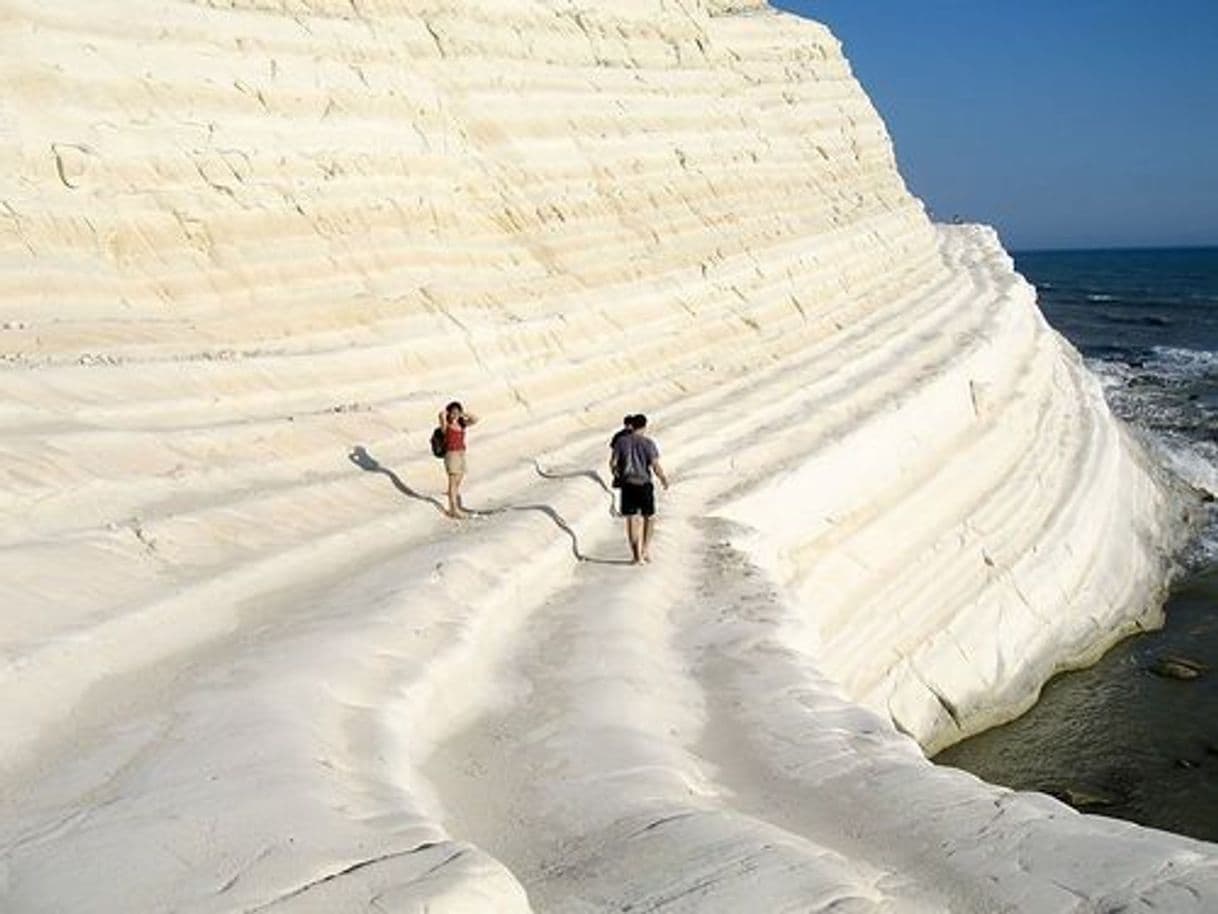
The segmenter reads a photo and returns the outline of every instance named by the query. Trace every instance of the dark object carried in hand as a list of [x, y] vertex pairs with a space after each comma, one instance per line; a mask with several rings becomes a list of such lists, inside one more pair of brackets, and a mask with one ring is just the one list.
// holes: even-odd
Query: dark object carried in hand
[[445, 433], [443, 429], [437, 426], [433, 431], [430, 440], [430, 445], [433, 455], [438, 458], [443, 458], [446, 454], [447, 450]]

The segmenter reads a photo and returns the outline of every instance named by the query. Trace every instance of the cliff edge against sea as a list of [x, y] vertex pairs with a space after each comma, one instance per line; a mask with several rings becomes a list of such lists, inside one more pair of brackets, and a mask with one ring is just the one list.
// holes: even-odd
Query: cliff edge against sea
[[[1213, 846], [1075, 812], [1048, 797], [1007, 791], [925, 761], [930, 751], [1020, 712], [1056, 670], [1090, 661], [1122, 634], [1157, 623], [1173, 552], [1188, 532], [1187, 500], [1115, 420], [1077, 354], [1047, 324], [991, 229], [934, 225], [901, 180], [885, 129], [827, 28], [750, 1], [644, 0], [588, 6], [556, 0], [134, 0], [118, 3], [0, 1], [0, 537], [0, 689], [0, 907], [18, 912], [599, 911], [1211, 911], [1218, 903], [1218, 855]], [[604, 471], [607, 439], [623, 412], [647, 411], [675, 486], [662, 500], [655, 564], [630, 568]], [[479, 517], [458, 525], [440, 514], [441, 471], [424, 446], [439, 406], [457, 396], [477, 412], [465, 496]]]

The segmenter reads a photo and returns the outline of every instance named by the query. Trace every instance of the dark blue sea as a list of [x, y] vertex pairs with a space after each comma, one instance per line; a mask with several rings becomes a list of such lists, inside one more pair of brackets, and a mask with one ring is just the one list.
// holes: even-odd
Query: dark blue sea
[[[1021, 718], [942, 752], [935, 761], [968, 770], [994, 783], [1054, 794], [1081, 809], [1218, 842], [1218, 513], [1211, 509], [1208, 521], [1183, 558], [1186, 570], [1169, 597], [1165, 629], [1124, 640], [1092, 668], [1055, 677], [1046, 687], [1038, 704]], [[1195, 486], [1218, 495], [1218, 248], [1017, 253], [1016, 268], [1038, 288], [1040, 307], [1050, 322], [1078, 348], [1101, 381], [1114, 412], [1134, 429], [1160, 461]], [[1167, 657], [1182, 658], [1208, 669], [1197, 679], [1164, 678], [1151, 671]]]

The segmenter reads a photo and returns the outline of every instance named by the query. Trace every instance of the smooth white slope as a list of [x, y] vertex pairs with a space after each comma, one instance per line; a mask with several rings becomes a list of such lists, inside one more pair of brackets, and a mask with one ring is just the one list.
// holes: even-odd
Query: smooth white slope
[[[628, 909], [735, 910], [751, 902], [772, 910], [1077, 910], [1081, 898], [1102, 907], [1166, 897], [1174, 910], [1205, 910], [1218, 878], [1218, 857], [1205, 845], [1075, 813], [1053, 800], [1009, 793], [933, 765], [885, 719], [854, 705], [825, 679], [807, 645], [816, 605], [796, 602], [731, 544], [755, 542], [755, 535], [713, 519], [774, 471], [799, 480], [824, 450], [826, 426], [846, 406], [884, 425], [892, 411], [913, 410], [940, 377], [905, 359], [896, 375], [864, 356], [878, 334], [892, 333], [894, 347], [923, 333], [921, 325], [883, 314], [866, 323], [851, 346], [827, 347], [713, 388], [675, 407], [656, 429], [680, 483], [666, 501], [655, 566], [622, 567], [622, 544], [603, 489], [582, 471], [603, 457], [603, 439], [573, 444], [529, 485], [499, 492], [508, 510], [436, 534], [396, 556], [376, 553], [321, 588], [280, 579], [275, 597], [247, 616], [243, 637], [228, 646], [148, 670], [97, 693], [82, 709], [90, 728], [72, 735], [74, 759], [8, 779], [8, 898], [22, 910], [425, 910], [529, 910], [576, 911]], [[984, 232], [956, 229], [944, 233], [947, 257], [978, 256], [1000, 277], [1007, 261]], [[365, 456], [365, 484], [417, 521], [437, 516], [434, 505], [409, 498]], [[974, 316], [937, 292], [927, 309], [957, 328]], [[803, 360], [842, 363], [816, 383], [790, 383], [808, 372]], [[568, 525], [586, 562], [578, 562], [556, 518]]]

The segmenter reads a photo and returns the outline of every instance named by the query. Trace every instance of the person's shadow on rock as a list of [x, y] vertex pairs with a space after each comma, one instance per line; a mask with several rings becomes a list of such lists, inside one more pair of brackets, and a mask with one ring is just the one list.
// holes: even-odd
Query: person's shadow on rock
[[[576, 533], [557, 510], [546, 504], [512, 505], [489, 509], [467, 509], [468, 513], [476, 517], [485, 517], [503, 514], [510, 511], [525, 511], [541, 513], [549, 519], [570, 539], [572, 554], [577, 561], [595, 564], [616, 565], [627, 565], [632, 564], [625, 560], [599, 558], [587, 556], [582, 552]], [[447, 516], [446, 508], [437, 498], [421, 493], [407, 485], [398, 474], [381, 464], [360, 444], [349, 450], [347, 457], [354, 465], [365, 471], [386, 475], [399, 492], [412, 499], [430, 504], [440, 513]]]
[[445, 507], [437, 498], [418, 492], [410, 487], [393, 471], [382, 465], [362, 446], [354, 446], [348, 454], [348, 459], [354, 464], [363, 470], [381, 474], [387, 476], [398, 491], [410, 498], [430, 504], [442, 514], [447, 514]]

